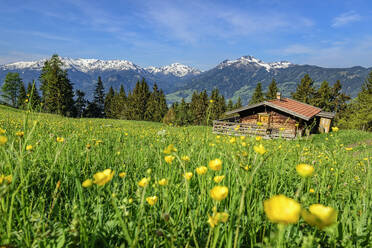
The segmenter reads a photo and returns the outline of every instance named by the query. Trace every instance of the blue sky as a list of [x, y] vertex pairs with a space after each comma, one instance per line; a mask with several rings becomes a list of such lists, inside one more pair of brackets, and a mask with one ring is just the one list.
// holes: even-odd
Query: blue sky
[[60, 0], [56, 1], [0, 0], [0, 64], [24, 60], [33, 60], [50, 57], [54, 52], [64, 57], [110, 59], [126, 59], [144, 67], [151, 65], [160, 66], [178, 62], [197, 67], [203, 70], [209, 69], [226, 59], [234, 59], [244, 55], [250, 55], [268, 62], [285, 60], [300, 64], [314, 64], [327, 67], [345, 67], [357, 65], [372, 67], [372, 1], [351, 0], [343, 1], [324, 0], [320, 1], [284, 0], [225, 1], [162, 0], [110, 1]]

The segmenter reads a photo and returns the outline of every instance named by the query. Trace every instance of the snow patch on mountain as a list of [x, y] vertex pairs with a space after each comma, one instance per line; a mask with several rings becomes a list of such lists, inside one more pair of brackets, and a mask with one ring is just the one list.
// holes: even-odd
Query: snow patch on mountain
[[155, 67], [151, 66], [144, 69], [150, 73], [155, 74], [161, 73], [166, 75], [171, 74], [177, 77], [183, 77], [189, 75], [197, 75], [201, 73], [201, 71], [195, 68], [178, 63], [173, 63], [173, 64], [161, 67]]
[[270, 63], [263, 62], [262, 60], [257, 59], [252, 56], [243, 56], [235, 60], [226, 60], [221, 63], [216, 68], [220, 69], [224, 68], [228, 66], [234, 66], [238, 67], [244, 65], [250, 65], [259, 68], [259, 67], [263, 67], [268, 71], [272, 70], [273, 69], [278, 69], [287, 68], [290, 66], [295, 65], [287, 61], [274, 62]]

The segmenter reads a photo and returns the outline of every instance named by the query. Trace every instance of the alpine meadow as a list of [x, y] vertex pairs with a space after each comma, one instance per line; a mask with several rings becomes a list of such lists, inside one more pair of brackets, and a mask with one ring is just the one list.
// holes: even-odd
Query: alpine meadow
[[0, 0], [0, 167], [0, 248], [324, 248], [357, 248], [372, 247], [372, 1], [311, 1], [271, 0], [194, 0], [128, 1], [68, 0], [48, 1]]

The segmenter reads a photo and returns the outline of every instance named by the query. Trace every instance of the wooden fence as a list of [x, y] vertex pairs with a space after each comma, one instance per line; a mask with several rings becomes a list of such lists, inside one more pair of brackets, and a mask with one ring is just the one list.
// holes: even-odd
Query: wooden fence
[[254, 125], [246, 123], [238, 123], [222, 121], [213, 121], [213, 133], [220, 134], [240, 136], [245, 136], [249, 135], [254, 136], [261, 136], [264, 138], [278, 138], [280, 137], [288, 139], [292, 139], [296, 137], [296, 130], [287, 129], [271, 128], [267, 126], [261, 125]]

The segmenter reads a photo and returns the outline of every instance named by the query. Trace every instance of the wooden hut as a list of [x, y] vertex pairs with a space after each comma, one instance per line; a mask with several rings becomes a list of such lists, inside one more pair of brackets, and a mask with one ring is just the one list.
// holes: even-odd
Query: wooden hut
[[258, 135], [270, 138], [277, 137], [292, 138], [316, 132], [323, 132], [328, 133], [331, 126], [331, 122], [334, 117], [334, 113], [324, 112], [319, 108], [288, 98], [282, 98], [279, 92], [276, 99], [242, 107], [225, 113], [229, 118], [213, 121], [213, 133], [236, 135]]

